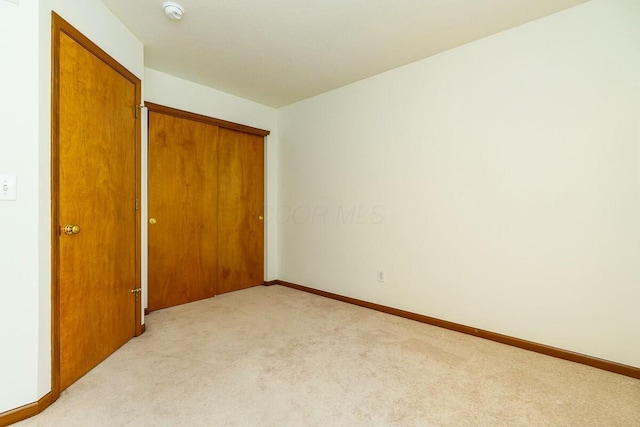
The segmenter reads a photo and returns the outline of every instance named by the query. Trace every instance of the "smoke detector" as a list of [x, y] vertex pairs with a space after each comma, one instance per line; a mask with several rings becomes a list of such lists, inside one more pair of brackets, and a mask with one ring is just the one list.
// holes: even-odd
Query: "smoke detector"
[[183, 18], [184, 12], [184, 8], [176, 2], [168, 1], [163, 3], [162, 7], [167, 17], [173, 20], [179, 20]]

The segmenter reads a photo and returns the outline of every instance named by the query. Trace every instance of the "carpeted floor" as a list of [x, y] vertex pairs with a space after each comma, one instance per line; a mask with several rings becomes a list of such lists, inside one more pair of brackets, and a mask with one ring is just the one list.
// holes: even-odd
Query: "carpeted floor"
[[528, 426], [640, 426], [640, 381], [623, 376], [434, 327], [279, 286], [258, 287], [152, 313], [146, 317], [147, 333], [134, 339], [64, 392], [58, 401], [41, 414], [17, 425], [24, 426]]

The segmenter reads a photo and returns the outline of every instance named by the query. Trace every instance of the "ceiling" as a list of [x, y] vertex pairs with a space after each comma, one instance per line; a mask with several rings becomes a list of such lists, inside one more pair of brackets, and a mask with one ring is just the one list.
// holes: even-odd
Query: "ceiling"
[[588, 0], [177, 0], [186, 9], [182, 21], [171, 21], [163, 13], [161, 0], [101, 0], [145, 45], [145, 66], [263, 104], [277, 108], [430, 56], [469, 42], [571, 7]]

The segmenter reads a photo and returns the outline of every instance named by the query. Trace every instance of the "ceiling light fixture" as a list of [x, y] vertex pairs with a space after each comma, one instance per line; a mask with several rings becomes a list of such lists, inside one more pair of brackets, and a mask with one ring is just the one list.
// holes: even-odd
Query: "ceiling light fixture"
[[180, 5], [172, 1], [168, 1], [163, 3], [162, 7], [167, 17], [173, 20], [179, 20], [183, 18], [184, 12], [184, 8]]

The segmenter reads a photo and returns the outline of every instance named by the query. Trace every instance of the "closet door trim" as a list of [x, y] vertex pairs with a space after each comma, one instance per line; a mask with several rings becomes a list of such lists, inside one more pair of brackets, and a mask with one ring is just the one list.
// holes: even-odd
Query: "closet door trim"
[[191, 120], [213, 125], [250, 134], [264, 137], [269, 135], [270, 131], [244, 125], [232, 122], [206, 116], [157, 104], [145, 101], [145, 106], [150, 111], [171, 115]]

